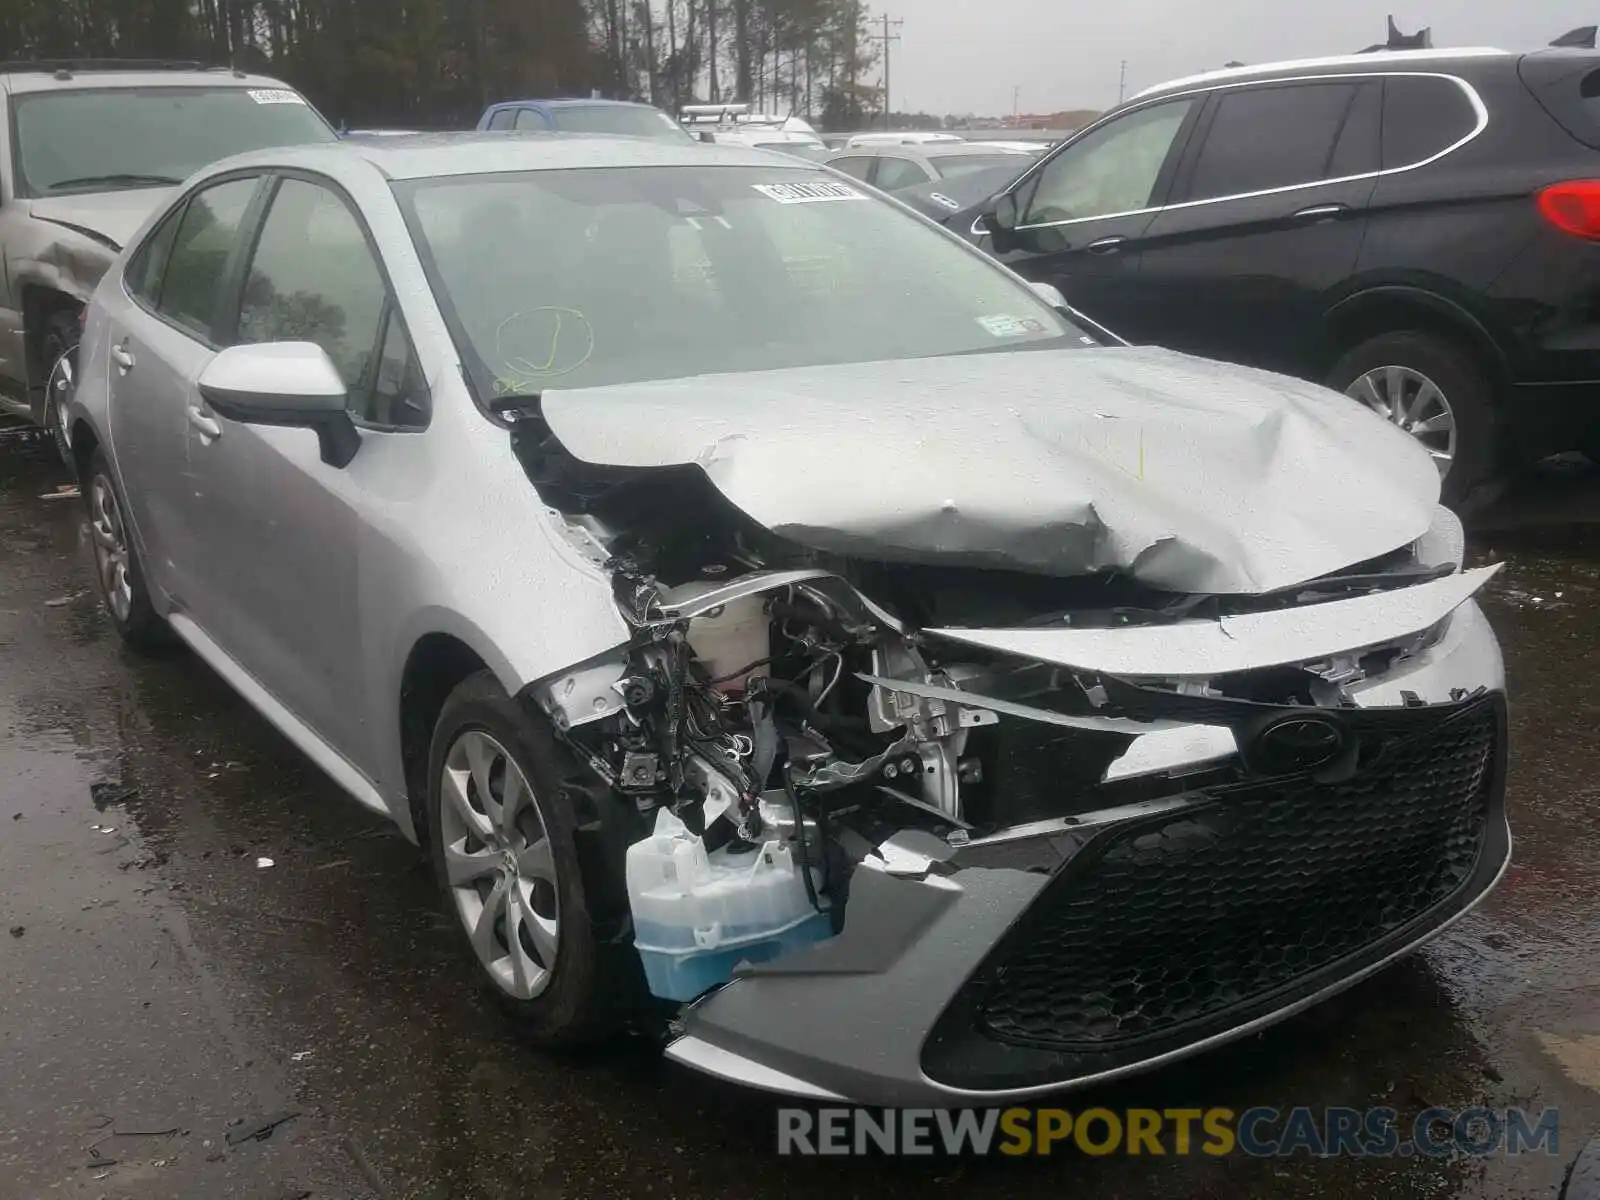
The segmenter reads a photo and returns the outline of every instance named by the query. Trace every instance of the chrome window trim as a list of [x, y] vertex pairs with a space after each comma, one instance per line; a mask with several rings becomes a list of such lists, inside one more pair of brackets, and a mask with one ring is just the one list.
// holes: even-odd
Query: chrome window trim
[[1171, 79], [1144, 89], [1128, 99], [1136, 101], [1177, 89], [1186, 89], [1198, 84], [1248, 81], [1251, 77], [1266, 78], [1276, 73], [1305, 71], [1312, 68], [1345, 66], [1358, 67], [1375, 63], [1406, 63], [1508, 57], [1508, 51], [1493, 47], [1446, 47], [1424, 50], [1382, 50], [1343, 55], [1326, 56], [1228, 68]]
[[[1384, 177], [1411, 171], [1433, 164], [1469, 144], [1482, 134], [1489, 124], [1489, 112], [1477, 90], [1461, 76], [1440, 72], [1387, 70], [1379, 71], [1302, 75], [1220, 83], [1200, 88], [1152, 95], [1143, 103], [1133, 104], [1083, 130], [1070, 145], [1100, 127], [1127, 114], [1160, 103], [1222, 91], [1235, 91], [1247, 88], [1328, 81], [1360, 81], [1398, 77], [1440, 78], [1456, 85], [1466, 97], [1477, 119], [1474, 128], [1460, 139], [1427, 158], [1403, 166], [1266, 189], [1051, 222], [1019, 224], [1016, 231], [1063, 227], [1087, 222], [1142, 215], [1295, 192], [1300, 190]], [[1054, 155], [1026, 171], [1006, 191], [1014, 194], [1054, 159]], [[986, 236], [980, 217], [974, 221], [972, 235]]]

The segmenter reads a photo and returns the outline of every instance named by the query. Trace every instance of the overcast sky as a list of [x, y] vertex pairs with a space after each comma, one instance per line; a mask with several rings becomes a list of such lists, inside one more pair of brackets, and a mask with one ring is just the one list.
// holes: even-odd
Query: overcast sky
[[[1600, 0], [1352, 0], [1296, 5], [1277, 0], [888, 0], [888, 14], [905, 20], [893, 49], [892, 98], [894, 110], [997, 115], [1011, 112], [1015, 87], [1024, 113], [1108, 107], [1118, 100], [1119, 63], [1127, 59], [1127, 94], [1167, 79], [1216, 68], [1231, 60], [1254, 62], [1352, 52], [1384, 39], [1386, 14], [1393, 12], [1403, 33], [1432, 25], [1435, 47], [1480, 45], [1520, 50], [1540, 46], [1576, 26], [1600, 22]], [[881, 0], [872, 9], [880, 17], [886, 8]]]

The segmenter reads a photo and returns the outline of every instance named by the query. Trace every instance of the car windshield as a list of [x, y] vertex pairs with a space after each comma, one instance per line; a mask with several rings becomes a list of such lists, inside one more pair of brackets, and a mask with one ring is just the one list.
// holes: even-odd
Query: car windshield
[[430, 179], [395, 184], [433, 284], [482, 397], [727, 372], [946, 355], [1016, 347], [1083, 344], [1083, 334], [1031, 291], [988, 260], [905, 212], [829, 175], [798, 166], [589, 169]]
[[998, 152], [992, 155], [958, 155], [936, 156], [931, 160], [936, 171], [943, 178], [954, 178], [1001, 166], [1013, 165], [1019, 175], [1033, 160], [1027, 154]]
[[282, 145], [336, 140], [336, 133], [297, 93], [279, 88], [159, 86], [52, 91], [13, 97], [18, 169], [26, 194], [37, 196], [177, 184], [204, 165], [234, 154]]
[[556, 128], [565, 132], [612, 134], [678, 141], [693, 140], [692, 136], [667, 114], [653, 108], [618, 105], [562, 105], [553, 112]]

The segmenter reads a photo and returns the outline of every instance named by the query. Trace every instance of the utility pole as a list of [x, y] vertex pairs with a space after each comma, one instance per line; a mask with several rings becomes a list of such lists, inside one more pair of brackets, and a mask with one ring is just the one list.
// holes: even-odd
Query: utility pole
[[1120, 65], [1118, 105], [1124, 101], [1126, 89], [1127, 60], [1122, 60]]
[[1020, 127], [1020, 86], [1014, 86], [1013, 111], [1013, 127]]
[[872, 36], [870, 40], [881, 42], [883, 50], [883, 81], [885, 116], [885, 129], [890, 128], [892, 111], [891, 96], [891, 44], [901, 40], [899, 33], [891, 33], [891, 28], [898, 29], [903, 26], [904, 21], [899, 19], [891, 19], [886, 12], [882, 18], [882, 33]]

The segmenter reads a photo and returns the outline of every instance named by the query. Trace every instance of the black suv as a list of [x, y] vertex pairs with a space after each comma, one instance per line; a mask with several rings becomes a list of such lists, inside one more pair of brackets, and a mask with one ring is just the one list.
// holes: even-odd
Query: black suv
[[1319, 380], [1363, 402], [1416, 435], [1433, 452], [1452, 500], [1505, 467], [1563, 450], [1600, 448], [1600, 53], [1550, 48], [1531, 54], [1470, 50], [1382, 53], [1230, 70], [1172, 82], [1138, 95], [1071, 139], [992, 200], [944, 215], [946, 225], [979, 241], [1030, 280], [1056, 285], [1071, 304], [1124, 337]]

